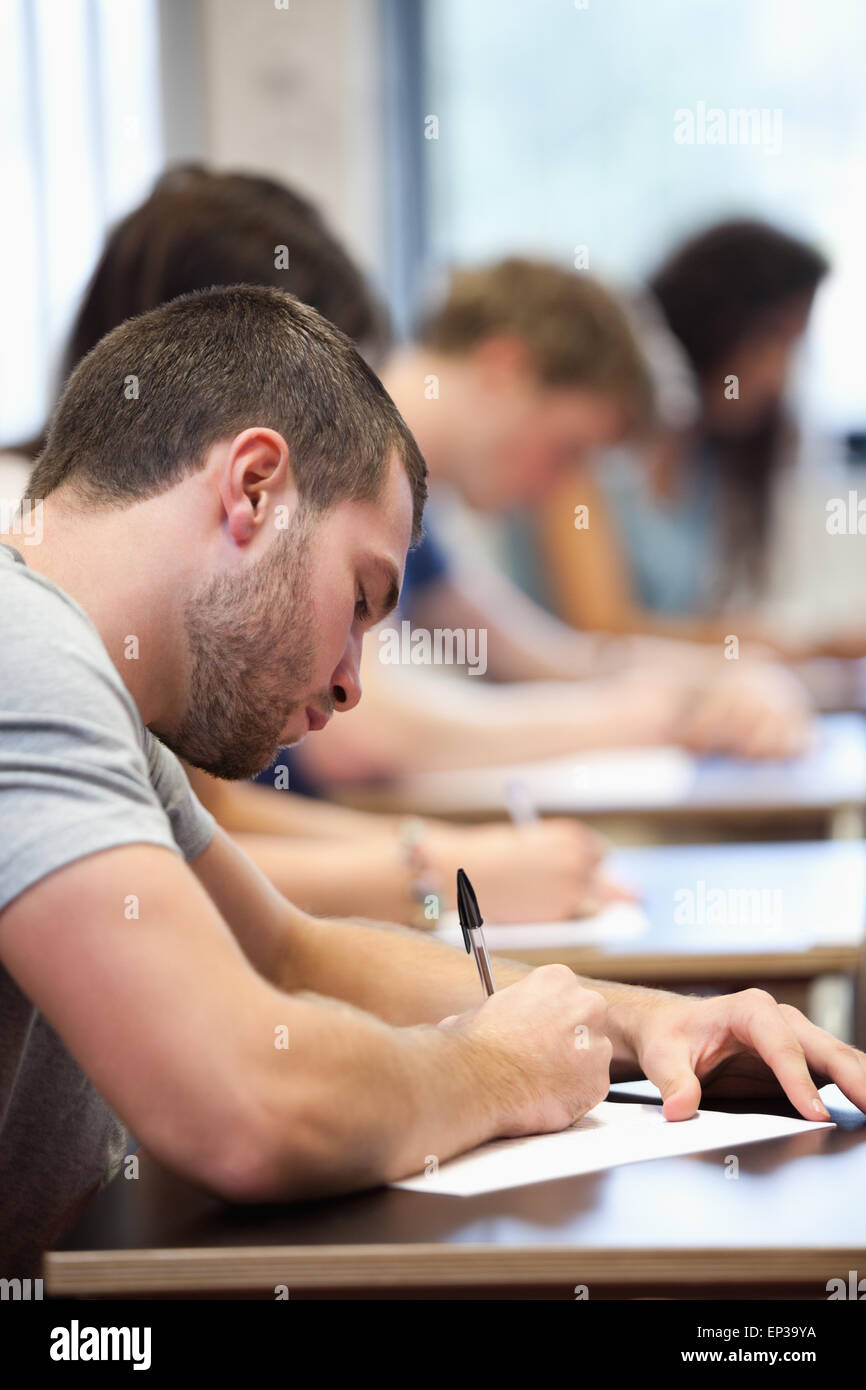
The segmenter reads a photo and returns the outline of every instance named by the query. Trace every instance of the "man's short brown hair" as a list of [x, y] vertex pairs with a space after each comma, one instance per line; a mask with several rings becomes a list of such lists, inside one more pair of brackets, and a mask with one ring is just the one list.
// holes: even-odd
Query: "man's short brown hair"
[[275, 429], [286, 439], [300, 496], [310, 507], [321, 511], [344, 499], [373, 500], [379, 495], [391, 455], [396, 450], [406, 470], [413, 492], [413, 538], [419, 538], [426, 491], [426, 467], [413, 437], [385, 389], [345, 334], [286, 291], [242, 284], [184, 295], [120, 325], [98, 343], [71, 375], [53, 417], [45, 448], [36, 463], [27, 491], [31, 498], [44, 498], [67, 481], [84, 500], [100, 505], [121, 505], [158, 494], [201, 467], [210, 446], [255, 425]]
[[442, 302], [420, 322], [417, 337], [422, 344], [446, 354], [464, 354], [487, 338], [509, 334], [525, 343], [538, 380], [548, 387], [579, 388], [612, 397], [624, 406], [636, 424], [644, 421], [650, 412], [653, 392], [648, 371], [625, 311], [616, 298], [593, 278], [544, 261], [513, 257], [485, 267], [455, 271]]

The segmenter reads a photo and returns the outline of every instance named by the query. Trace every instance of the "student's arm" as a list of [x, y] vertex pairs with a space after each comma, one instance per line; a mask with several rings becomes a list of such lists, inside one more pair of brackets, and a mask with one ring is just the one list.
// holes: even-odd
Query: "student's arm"
[[[413, 626], [488, 627], [488, 671], [498, 680], [569, 679], [593, 676], [638, 663], [692, 661], [700, 656], [688, 639], [721, 641], [722, 624], [660, 619], [641, 605], [632, 584], [626, 557], [614, 527], [606, 499], [589, 469], [583, 468], [567, 479], [540, 510], [537, 522], [538, 541], [558, 618], [537, 604], [500, 573], [492, 571], [448, 572], [447, 577], [418, 596], [413, 613]], [[575, 506], [586, 506], [588, 525], [575, 528]]]
[[[751, 614], [658, 614], [645, 607], [634, 587], [624, 549], [614, 525], [608, 502], [589, 470], [581, 470], [545, 502], [538, 515], [538, 544], [545, 557], [554, 608], [566, 624], [590, 634], [633, 635], [644, 640], [631, 646], [641, 659], [652, 656], [655, 642], [662, 644], [655, 650], [667, 659], [680, 644], [684, 655], [693, 644], [722, 644], [731, 633], [742, 643], [755, 642], [783, 656], [788, 652]], [[574, 505], [578, 503], [588, 506], [588, 527], [574, 528]]]
[[331, 720], [329, 727], [305, 741], [302, 757], [314, 775], [327, 785], [453, 768], [471, 768], [559, 756], [600, 747], [639, 746], [671, 741], [683, 698], [663, 680], [656, 690], [623, 685], [617, 680], [568, 684], [537, 682], [496, 686], [468, 677], [462, 680], [432, 671], [379, 667], [371, 644], [362, 658], [363, 698], [350, 717]]
[[[242, 940], [242, 951], [214, 903], [182, 861], [166, 848], [134, 843], [74, 860], [19, 895], [0, 915], [0, 959], [19, 986], [50, 1023], [111, 1107], [158, 1161], [229, 1200], [279, 1200], [364, 1187], [420, 1170], [431, 1152], [443, 1159], [497, 1135], [563, 1128], [605, 1095], [610, 1047], [603, 1030], [604, 1003], [555, 966], [495, 1002], [483, 1029], [395, 1028], [345, 1002], [285, 992], [266, 976], [284, 962], [294, 988], [306, 965], [302, 942], [287, 929], [296, 916], [218, 831], [218, 842], [203, 852], [203, 879], [220, 877], [219, 894]], [[591, 1029], [592, 1046], [584, 1057], [572, 1047], [575, 1014]], [[387, 983], [395, 1000], [412, 987], [391, 974]], [[365, 935], [349, 928], [345, 947], [363, 949]], [[131, 894], [137, 898], [137, 917], [125, 917]], [[390, 956], [382, 933], [379, 966]], [[457, 953], [438, 948], [453, 968]]]
[[[487, 634], [487, 675], [497, 681], [531, 681], [587, 679], [657, 666], [666, 671], [707, 671], [730, 634], [737, 635], [743, 661], [802, 654], [770, 635], [751, 617], [731, 615], [695, 625], [691, 620], [659, 619], [641, 610], [622, 609], [616, 618], [585, 621], [586, 631], [577, 631], [535, 602], [500, 572], [474, 572], [469, 576], [455, 572], [425, 592], [413, 607], [413, 628], [484, 630]], [[605, 580], [602, 572], [587, 580], [603, 590]], [[577, 624], [577, 614], [569, 618]], [[717, 651], [707, 650], [714, 643]]]
[[[640, 623], [608, 626], [608, 630], [577, 631], [539, 605], [499, 571], [474, 569], [471, 574], [453, 571], [420, 594], [413, 608], [413, 628], [483, 630], [487, 633], [487, 676], [497, 681], [577, 680], [609, 675], [656, 663], [668, 670], [676, 668], [691, 669], [706, 663], [707, 653], [696, 643], [641, 634]], [[584, 626], [603, 629], [604, 622]]]
[[[418, 911], [411, 872], [400, 849], [400, 828], [405, 817], [361, 813], [249, 784], [221, 782], [193, 768], [186, 769], [199, 799], [280, 892], [307, 912], [327, 916], [360, 915], [382, 920], [413, 923]], [[423, 822], [423, 852], [439, 884], [444, 909], [452, 904], [457, 867], [464, 866], [484, 898], [490, 919], [501, 922], [568, 919], [597, 912], [604, 903], [631, 894], [605, 877], [601, 861], [609, 846], [599, 835], [572, 818], [549, 818], [525, 828], [502, 824], [464, 826], [426, 817]], [[317, 826], [328, 831], [316, 840], [304, 834], [307, 806]], [[334, 817], [315, 818], [317, 810], [334, 811]]]
[[786, 645], [786, 654], [791, 661], [799, 661], [833, 659], [843, 661], [859, 660], [866, 657], [866, 627], [826, 633], [824, 637], [810, 640], [801, 640], [791, 639]]
[[766, 663], [727, 662], [718, 652], [712, 662], [690, 670], [634, 669], [616, 677], [582, 682], [536, 682], [495, 685], [467, 675], [463, 680], [441, 676], [440, 671], [380, 665], [372, 639], [362, 657], [363, 699], [349, 717], [332, 720], [328, 728], [306, 739], [301, 756], [325, 786], [446, 769], [492, 766], [564, 756], [596, 749], [678, 744], [700, 752], [727, 752], [755, 758], [792, 757], [804, 751], [810, 739], [812, 711], [801, 683], [783, 669]]
[[[588, 468], [570, 477], [542, 514], [542, 550], [559, 603], [560, 619], [529, 597], [501, 571], [475, 563], [465, 571], [455, 564], [445, 567], [436, 580], [417, 589], [412, 602], [413, 628], [483, 630], [487, 639], [487, 674], [496, 681], [572, 680], [596, 677], [659, 661], [668, 669], [705, 660], [706, 654], [693, 643], [633, 635], [642, 631], [641, 612], [634, 610], [626, 568], [611, 526], [604, 499]], [[574, 528], [576, 503], [589, 505], [590, 530]]]
[[[497, 681], [581, 680], [657, 666], [665, 671], [708, 671], [731, 634], [738, 638], [741, 661], [812, 656], [814, 648], [785, 642], [746, 612], [705, 618], [656, 615], [641, 607], [633, 592], [620, 544], [611, 527], [605, 499], [590, 475], [544, 509], [539, 519], [539, 543], [545, 556], [558, 618], [523, 592], [500, 571], [474, 567], [470, 573], [451, 568], [441, 579], [420, 591], [413, 604], [412, 628], [485, 630], [487, 645], [487, 676]], [[589, 498], [591, 523], [589, 530], [574, 530], [572, 497]], [[861, 654], [862, 637], [859, 633], [844, 651], [831, 640], [825, 654]], [[378, 641], [374, 632], [368, 644]]]
[[412, 628], [445, 628], [487, 631], [487, 676], [498, 681], [577, 679], [602, 672], [609, 659], [610, 642], [602, 635], [577, 633], [542, 608], [502, 574], [491, 570], [466, 574], [455, 570], [420, 594], [413, 607]]
[[[604, 1028], [610, 1039], [616, 1077], [644, 1074], [662, 1090], [668, 1120], [686, 1119], [695, 1111], [704, 1085], [709, 1093], [757, 1093], [782, 1089], [803, 1116], [814, 1120], [824, 1110], [809, 1069], [822, 1081], [832, 1079], [857, 1106], [866, 1110], [866, 1057], [810, 1023], [797, 1009], [778, 1004], [761, 989], [710, 999], [699, 999], [610, 982], [583, 979], [580, 984], [602, 996], [608, 1008]], [[236, 923], [244, 948], [257, 954], [259, 934], [267, 943], [262, 959], [272, 977], [287, 989], [304, 988], [341, 999], [399, 1026], [448, 1019], [458, 1033], [482, 1020], [487, 1005], [478, 1006], [480, 985], [473, 964], [465, 954], [398, 927], [312, 919], [283, 902], [221, 832], [194, 864], [197, 872], [230, 923]], [[493, 961], [498, 993], [538, 972], [497, 957]]]
[[[635, 594], [626, 558], [612, 521], [606, 498], [589, 468], [578, 470], [564, 482], [539, 510], [537, 525], [537, 542], [545, 558], [549, 583], [556, 610], [564, 620], [575, 628], [616, 634], [645, 632], [648, 615]], [[575, 528], [575, 507], [586, 506], [585, 525]]]
[[[627, 888], [606, 878], [603, 861], [608, 846], [598, 835], [575, 820], [549, 818], [524, 828], [501, 824], [429, 830], [422, 840], [423, 852], [436, 886], [439, 912], [454, 907], [457, 867], [465, 868], [486, 905], [487, 917], [499, 923], [566, 920], [593, 914], [609, 901], [633, 897]], [[278, 890], [304, 910], [318, 916], [358, 916], [414, 925], [420, 909], [411, 873], [395, 837], [360, 841], [307, 841], [276, 836], [240, 834], [232, 838]]]
[[219, 780], [184, 762], [184, 769], [198, 798], [224, 828], [233, 834], [298, 836], [308, 840], [364, 840], [396, 835], [400, 818], [357, 811], [281, 789], [277, 796], [274, 789], [259, 783]]

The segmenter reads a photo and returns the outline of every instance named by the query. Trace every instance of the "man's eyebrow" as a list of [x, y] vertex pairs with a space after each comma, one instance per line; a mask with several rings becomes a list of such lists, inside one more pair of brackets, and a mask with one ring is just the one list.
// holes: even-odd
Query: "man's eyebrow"
[[386, 593], [381, 603], [377, 608], [375, 622], [380, 622], [394, 610], [398, 603], [400, 590], [399, 574], [397, 568], [391, 561], [377, 557], [373, 562], [374, 568], [383, 575], [388, 586]]

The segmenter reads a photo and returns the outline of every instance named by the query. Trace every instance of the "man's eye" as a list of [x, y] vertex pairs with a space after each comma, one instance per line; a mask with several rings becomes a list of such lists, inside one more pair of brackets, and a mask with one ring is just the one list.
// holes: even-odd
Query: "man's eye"
[[362, 594], [355, 605], [355, 613], [356, 619], [363, 621], [369, 617], [369, 608], [367, 603], [366, 596]]

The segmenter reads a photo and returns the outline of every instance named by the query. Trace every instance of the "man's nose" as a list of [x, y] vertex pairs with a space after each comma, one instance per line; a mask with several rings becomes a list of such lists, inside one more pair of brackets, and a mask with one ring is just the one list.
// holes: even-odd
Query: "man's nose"
[[344, 712], [355, 708], [359, 702], [362, 694], [360, 679], [360, 661], [362, 646], [362, 637], [351, 636], [339, 664], [332, 675], [331, 688], [335, 711]]

